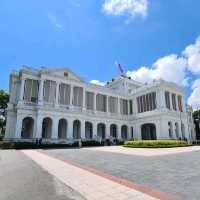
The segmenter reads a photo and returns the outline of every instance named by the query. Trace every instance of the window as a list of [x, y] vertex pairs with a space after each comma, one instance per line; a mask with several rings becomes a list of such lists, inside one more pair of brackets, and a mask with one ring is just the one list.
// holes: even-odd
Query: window
[[107, 108], [107, 96], [106, 95], [98, 94], [97, 93], [96, 99], [96, 103], [97, 109], [96, 107], [97, 111], [106, 112], [107, 110], [106, 106]]
[[24, 101], [28, 102], [37, 103], [38, 101], [38, 95], [39, 85], [38, 80], [27, 79], [26, 81], [25, 79], [24, 94]]
[[112, 113], [117, 113], [118, 111], [118, 99], [115, 97], [109, 97], [109, 112]]
[[172, 94], [172, 102], [173, 110], [177, 110], [176, 105], [176, 94]]
[[120, 99], [120, 113], [123, 115], [128, 115], [128, 100], [122, 99]]
[[86, 92], [86, 109], [91, 110], [95, 109], [94, 108], [94, 93], [90, 92]]
[[61, 83], [63, 84], [60, 84], [59, 89], [59, 103], [63, 105], [69, 105], [70, 103], [70, 92], [71, 90], [70, 85], [65, 84]]
[[129, 100], [130, 113], [131, 114], [133, 114], [133, 101], [131, 100]]
[[166, 108], [170, 109], [170, 94], [167, 90], [165, 93], [165, 96]]
[[149, 111], [155, 110], [157, 106], [156, 105], [156, 92], [151, 92], [153, 93], [148, 93], [148, 94], [137, 97], [137, 101], [138, 111], [140, 113], [144, 112]]
[[74, 87], [73, 90], [73, 105], [76, 106], [82, 107], [83, 105], [83, 88], [79, 87]]
[[180, 95], [178, 95], [178, 103], [179, 111], [183, 112], [182, 100], [182, 96]]
[[43, 94], [44, 98], [44, 102], [45, 101], [49, 103], [53, 103], [55, 102], [56, 92], [56, 83], [55, 81], [47, 80], [45, 81], [44, 82], [44, 96]]

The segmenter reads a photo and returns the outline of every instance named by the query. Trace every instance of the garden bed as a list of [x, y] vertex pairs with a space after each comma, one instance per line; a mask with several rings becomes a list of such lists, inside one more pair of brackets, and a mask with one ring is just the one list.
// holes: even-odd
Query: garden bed
[[192, 146], [190, 145], [185, 141], [175, 140], [139, 140], [137, 141], [126, 141], [123, 146], [125, 147], [134, 148], [168, 148], [179, 147], [183, 147]]

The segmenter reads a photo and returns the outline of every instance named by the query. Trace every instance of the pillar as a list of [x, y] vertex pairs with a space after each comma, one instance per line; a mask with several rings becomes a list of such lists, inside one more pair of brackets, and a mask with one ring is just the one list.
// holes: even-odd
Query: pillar
[[94, 111], [96, 111], [96, 98], [97, 94], [95, 92], [94, 94]]
[[73, 85], [71, 85], [70, 96], [70, 105], [73, 106], [73, 87], [74, 89]]
[[97, 122], [94, 122], [93, 125], [93, 139], [97, 138]]
[[119, 140], [121, 140], [122, 136], [121, 138], [121, 125], [117, 125], [117, 135]]
[[20, 94], [20, 99], [19, 97], [20, 101], [23, 101], [24, 92], [25, 82], [25, 78], [22, 77], [21, 81]]
[[59, 87], [60, 83], [58, 82], [56, 82], [56, 97], [55, 106], [59, 106]]
[[58, 119], [56, 118], [52, 118], [53, 122], [52, 129], [52, 134], [51, 138], [56, 140], [57, 138], [58, 140]]
[[86, 92], [84, 86], [83, 89], [83, 106], [82, 106], [85, 111], [86, 108], [86, 93], [85, 95]]
[[23, 120], [21, 115], [17, 114], [16, 128], [15, 137], [16, 139], [20, 139], [21, 138], [22, 124], [22, 120]]
[[85, 139], [85, 120], [82, 120], [81, 123], [81, 139]]
[[110, 137], [110, 124], [106, 124], [106, 139], [109, 139]]
[[36, 130], [35, 137], [38, 138], [42, 138], [42, 131], [43, 117], [39, 115], [38, 114], [36, 121]]
[[118, 114], [121, 114], [120, 109], [120, 98], [118, 98]]
[[72, 119], [68, 119], [68, 123], [67, 130], [68, 128], [67, 132], [68, 134], [67, 135], [68, 139], [73, 139], [73, 120]]
[[38, 102], [39, 105], [43, 105], [43, 96], [44, 84], [44, 80], [40, 80], [39, 89]]

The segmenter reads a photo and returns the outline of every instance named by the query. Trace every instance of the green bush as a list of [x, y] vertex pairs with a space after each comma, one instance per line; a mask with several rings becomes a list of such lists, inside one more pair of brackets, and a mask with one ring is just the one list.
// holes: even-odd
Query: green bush
[[0, 141], [2, 141], [4, 137], [4, 135], [0, 133]]
[[101, 143], [97, 141], [93, 140], [89, 140], [87, 141], [82, 141], [82, 146], [84, 147], [97, 146], [103, 146], [104, 145], [101, 141]]
[[1, 141], [0, 144], [0, 149], [37, 149], [41, 148], [39, 149], [48, 148], [65, 148], [74, 147], [78, 147], [78, 142], [76, 142], [72, 144], [45, 144], [37, 145], [36, 143], [26, 142], [7, 142]]
[[200, 140], [197, 140], [192, 142], [194, 143], [192, 144], [196, 145], [200, 145]]
[[166, 148], [177, 147], [181, 147], [190, 146], [186, 141], [174, 140], [139, 140], [137, 141], [126, 141], [123, 146], [125, 147], [138, 148]]

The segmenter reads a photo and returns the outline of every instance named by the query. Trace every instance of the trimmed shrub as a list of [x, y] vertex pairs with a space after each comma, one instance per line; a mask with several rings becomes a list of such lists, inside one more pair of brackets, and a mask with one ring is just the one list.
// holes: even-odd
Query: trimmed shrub
[[124, 147], [139, 148], [164, 148], [179, 147], [183, 147], [190, 146], [186, 141], [174, 140], [140, 140], [136, 141], [126, 141], [124, 145], [123, 145]]
[[102, 141], [100, 144], [100, 142], [93, 140], [89, 140], [87, 141], [82, 141], [82, 146], [84, 147], [97, 146], [103, 146], [104, 144]]
[[50, 148], [65, 148], [74, 147], [78, 147], [78, 142], [76, 142], [72, 144], [45, 144], [37, 145], [36, 143], [26, 142], [7, 142], [2, 141], [1, 143], [0, 141], [0, 149], [36, 149], [43, 148], [41, 149]]
[[0, 133], [0, 141], [2, 141], [4, 137], [4, 135]]

